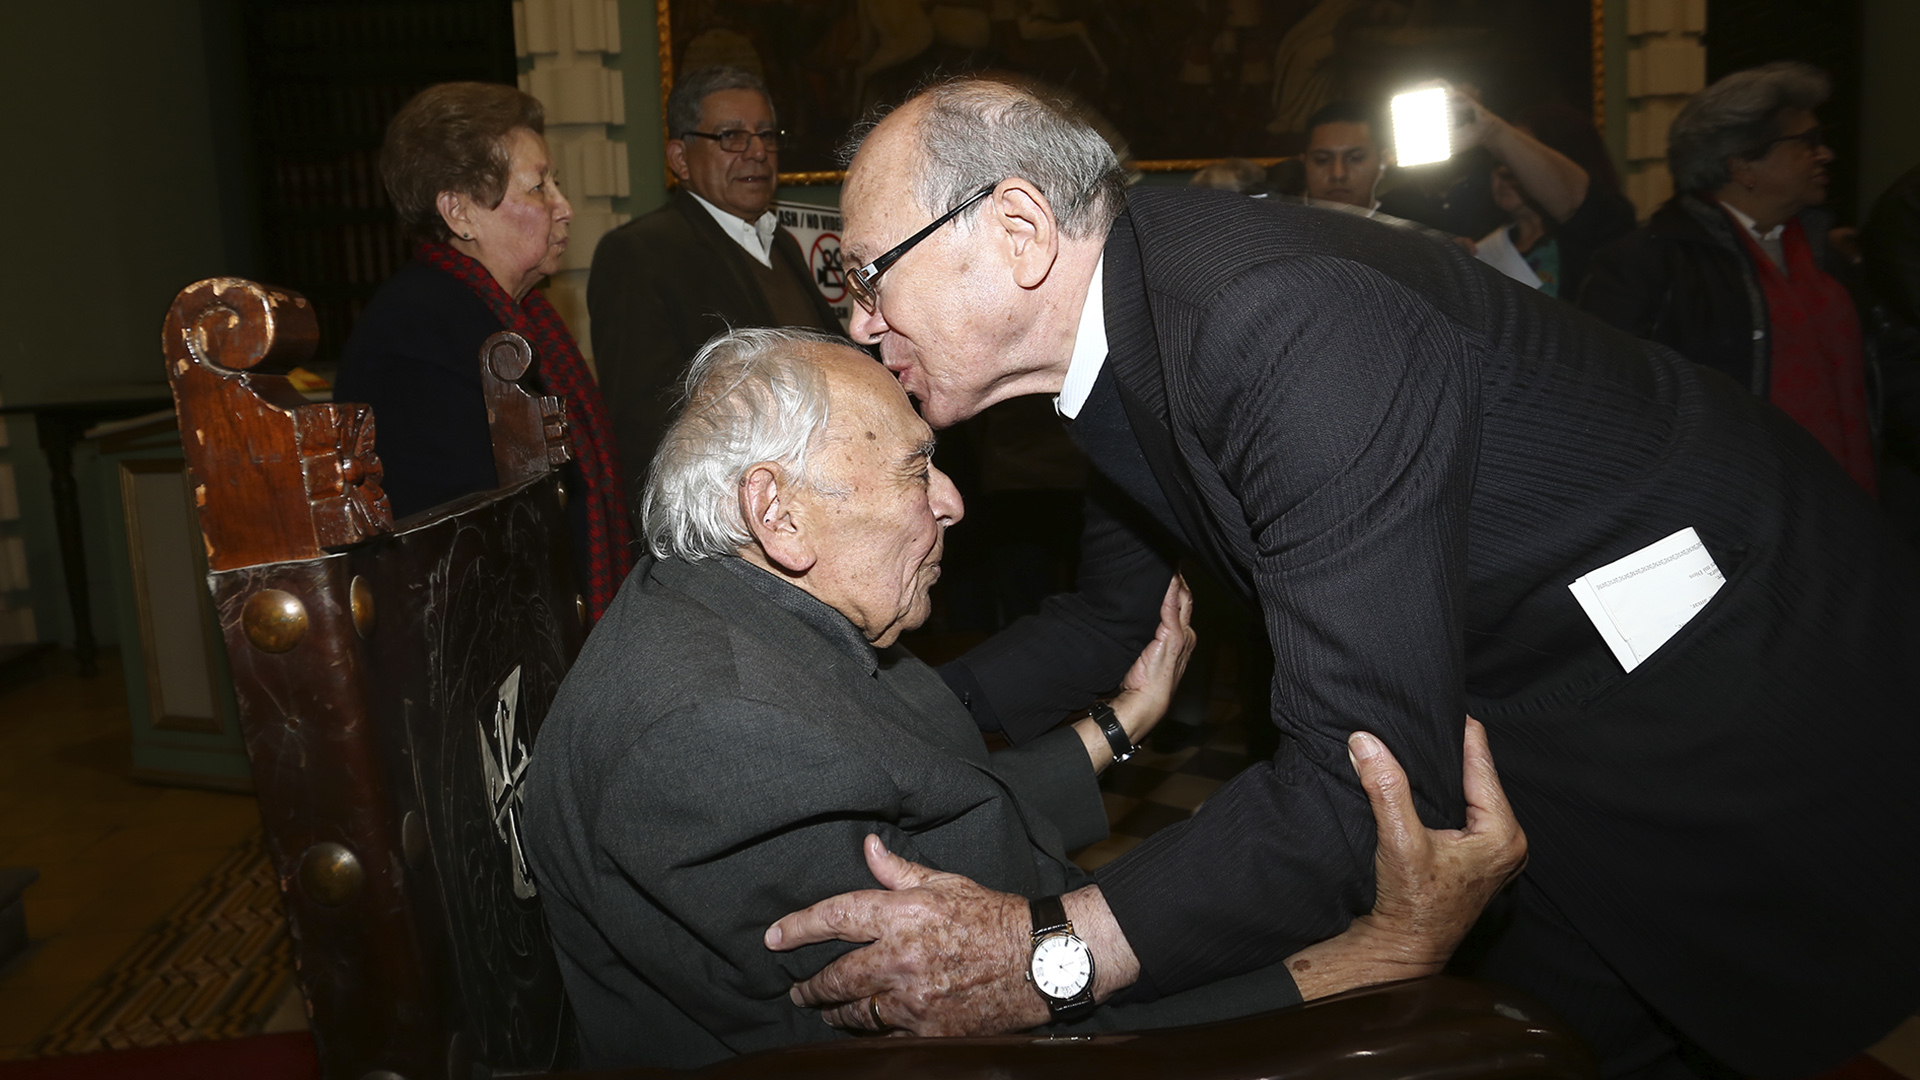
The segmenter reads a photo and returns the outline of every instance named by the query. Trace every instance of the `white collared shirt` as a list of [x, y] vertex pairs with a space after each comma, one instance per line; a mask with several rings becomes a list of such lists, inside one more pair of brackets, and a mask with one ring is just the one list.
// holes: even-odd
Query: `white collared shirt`
[[755, 221], [750, 223], [740, 217], [721, 209], [702, 197], [689, 191], [699, 204], [705, 208], [726, 233], [748, 253], [763, 265], [771, 268], [771, 246], [778, 227], [778, 217], [770, 208]]
[[1061, 391], [1054, 399], [1056, 411], [1069, 420], [1076, 418], [1087, 400], [1103, 366], [1109, 350], [1104, 323], [1104, 299], [1103, 295], [1104, 259], [1103, 253], [1093, 273], [1083, 305], [1069, 366]]
[[1785, 265], [1783, 238], [1785, 226], [1784, 222], [1763, 234], [1757, 228], [1757, 221], [1729, 203], [1719, 203], [1741, 224], [1752, 238], [1759, 244], [1776, 266], [1784, 270]]

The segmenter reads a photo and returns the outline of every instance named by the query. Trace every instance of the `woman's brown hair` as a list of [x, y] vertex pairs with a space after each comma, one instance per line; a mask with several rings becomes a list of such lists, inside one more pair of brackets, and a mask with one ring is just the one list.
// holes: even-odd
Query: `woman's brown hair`
[[511, 132], [522, 127], [539, 134], [544, 132], [544, 110], [539, 100], [511, 86], [473, 82], [438, 83], [420, 92], [398, 111], [388, 125], [379, 158], [383, 182], [404, 228], [417, 240], [447, 242], [451, 235], [435, 204], [441, 191], [452, 191], [471, 197], [490, 208], [497, 207], [504, 196], [511, 164], [507, 141]]

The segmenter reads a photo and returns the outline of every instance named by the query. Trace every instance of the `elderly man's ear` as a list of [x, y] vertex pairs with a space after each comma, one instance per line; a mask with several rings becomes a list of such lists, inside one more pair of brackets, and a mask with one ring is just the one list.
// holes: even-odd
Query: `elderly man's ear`
[[1034, 289], [1045, 281], [1058, 256], [1058, 233], [1052, 207], [1031, 184], [1020, 178], [1003, 183], [998, 191], [989, 197], [987, 221], [1004, 234], [1006, 252], [1017, 284], [1023, 289]]
[[666, 148], [667, 164], [671, 173], [684, 185], [690, 177], [691, 171], [687, 161], [686, 140], [675, 139], [667, 141]]
[[749, 470], [740, 487], [741, 512], [750, 532], [772, 566], [794, 575], [805, 574], [817, 560], [809, 528], [810, 521], [804, 499], [797, 498], [781, 467], [771, 462], [758, 464]]

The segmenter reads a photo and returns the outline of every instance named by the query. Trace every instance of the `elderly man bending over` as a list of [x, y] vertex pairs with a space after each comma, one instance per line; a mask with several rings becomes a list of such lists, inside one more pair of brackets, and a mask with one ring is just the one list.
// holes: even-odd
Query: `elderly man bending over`
[[[934, 438], [887, 369], [845, 344], [812, 332], [754, 329], [715, 338], [691, 364], [685, 404], [656, 457], [642, 509], [653, 558], [642, 560], [586, 644], [554, 703], [529, 772], [525, 833], [568, 991], [578, 1013], [585, 1066], [700, 1066], [745, 1051], [846, 1035], [827, 1022], [881, 1029], [895, 1001], [873, 997], [826, 1016], [790, 1001], [789, 988], [854, 946], [836, 942], [773, 953], [762, 937], [780, 915], [848, 889], [934, 887], [960, 874], [1042, 908], [1088, 881], [1066, 853], [1106, 835], [1096, 777], [1122, 738], [1136, 742], [1159, 718], [1192, 646], [1188, 593], [1177, 577], [1169, 587], [1158, 631], [1111, 704], [1123, 734], [1085, 718], [1013, 750], [989, 755], [968, 712], [937, 675], [894, 642], [925, 619], [947, 528], [963, 515], [958, 492], [930, 462]], [[1372, 917], [1279, 965], [1143, 1006], [1086, 1008], [1080, 1027], [1144, 1027], [1244, 1015], [1363, 984], [1434, 972], [1492, 892], [1517, 868], [1525, 849], [1474, 724], [1468, 724], [1469, 830], [1432, 833], [1420, 827], [1398, 767], [1375, 739], [1356, 735], [1353, 753], [1380, 822], [1379, 897]], [[1025, 956], [1028, 940], [980, 943]]]

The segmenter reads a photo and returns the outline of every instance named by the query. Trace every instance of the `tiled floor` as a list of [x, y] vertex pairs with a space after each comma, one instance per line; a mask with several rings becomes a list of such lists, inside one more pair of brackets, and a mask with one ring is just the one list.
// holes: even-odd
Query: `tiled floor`
[[31, 953], [0, 974], [0, 1059], [17, 1056], [258, 824], [258, 810], [251, 796], [146, 785], [128, 779], [130, 738], [123, 687], [116, 658], [107, 656], [99, 676], [86, 680], [59, 670], [0, 692], [0, 865], [35, 867], [42, 876], [25, 894], [27, 926], [34, 943]]

